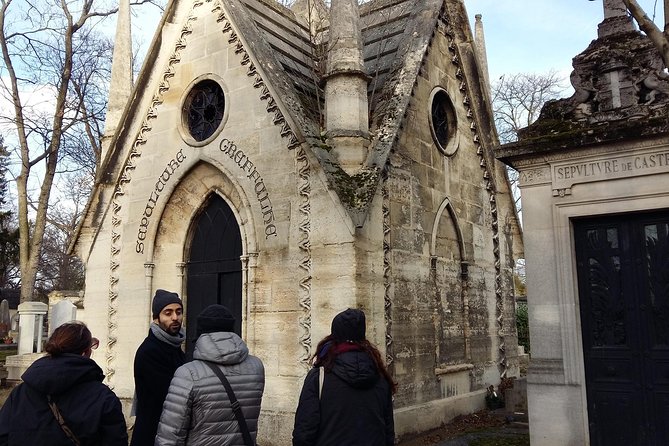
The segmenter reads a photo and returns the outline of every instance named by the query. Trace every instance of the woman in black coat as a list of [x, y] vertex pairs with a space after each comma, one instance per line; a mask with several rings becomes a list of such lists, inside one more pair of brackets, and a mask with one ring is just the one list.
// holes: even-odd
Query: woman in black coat
[[[81, 446], [127, 446], [128, 440], [125, 421], [119, 399], [102, 381], [104, 377], [102, 370], [90, 357], [98, 342], [83, 323], [73, 322], [64, 324], [54, 330], [45, 347], [48, 355], [35, 361], [22, 376], [23, 383], [14, 389], [0, 411], [0, 446], [21, 446], [30, 445], [53, 446], [73, 446], [75, 437]], [[60, 414], [65, 426], [61, 426], [56, 418]]]
[[293, 436], [293, 446], [394, 446], [394, 427], [392, 397], [396, 387], [383, 362], [378, 349], [365, 339], [365, 315], [361, 310], [348, 309], [335, 317], [332, 322], [331, 333], [319, 343], [314, 358], [314, 368], [306, 375], [295, 417]]

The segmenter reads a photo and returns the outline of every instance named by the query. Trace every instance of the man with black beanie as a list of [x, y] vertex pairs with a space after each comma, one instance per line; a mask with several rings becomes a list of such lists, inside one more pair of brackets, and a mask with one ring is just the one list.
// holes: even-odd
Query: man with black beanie
[[212, 367], [217, 369], [225, 375], [238, 401], [253, 444], [256, 440], [258, 421], [265, 381], [264, 368], [260, 359], [251, 355], [244, 341], [234, 331], [235, 318], [224, 305], [209, 305], [197, 318], [197, 339], [193, 356], [194, 360], [178, 368], [174, 375], [165, 401], [155, 442], [155, 446], [185, 445], [189, 446], [249, 444], [243, 440], [242, 430], [233, 410], [229, 397], [223, 384]]
[[134, 364], [136, 418], [130, 446], [153, 446], [164, 400], [168, 391], [169, 385], [176, 369], [185, 363], [185, 356], [181, 346], [185, 338], [185, 334], [182, 328], [183, 310], [182, 302], [177, 293], [157, 289], [152, 304], [152, 321], [148, 335], [136, 352]]

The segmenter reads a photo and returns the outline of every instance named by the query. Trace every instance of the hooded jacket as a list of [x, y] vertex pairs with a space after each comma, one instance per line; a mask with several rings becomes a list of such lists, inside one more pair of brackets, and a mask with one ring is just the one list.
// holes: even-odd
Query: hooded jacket
[[182, 366], [175, 372], [164, 404], [155, 444], [157, 446], [187, 445], [192, 446], [244, 446], [242, 435], [223, 384], [204, 361], [215, 363], [226, 376], [242, 409], [252, 438], [256, 439], [259, 414], [265, 379], [263, 364], [259, 359], [249, 354], [247, 346], [237, 334], [230, 332], [216, 332], [201, 335], [197, 340], [193, 356], [193, 361]]
[[0, 411], [0, 445], [19, 446], [31, 445], [52, 446], [72, 446], [73, 442], [67, 437], [55, 418], [47, 403], [47, 395], [51, 395], [66, 423], [83, 446], [127, 446], [128, 442], [126, 426], [119, 399], [102, 381], [104, 377], [102, 370], [92, 359], [79, 355], [66, 354], [55, 357], [49, 356], [40, 358], [31, 365], [22, 376], [23, 383], [15, 388]]
[[390, 446], [394, 444], [394, 425], [391, 388], [385, 378], [379, 373], [373, 359], [365, 351], [347, 351], [336, 356], [331, 372], [326, 371], [319, 398], [319, 367], [315, 367], [306, 375], [295, 417], [295, 424], [293, 432], [293, 446]]

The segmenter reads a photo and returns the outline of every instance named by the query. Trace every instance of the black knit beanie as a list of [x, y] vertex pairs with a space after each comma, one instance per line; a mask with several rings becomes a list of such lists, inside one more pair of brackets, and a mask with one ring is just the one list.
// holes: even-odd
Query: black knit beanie
[[214, 304], [207, 307], [197, 316], [197, 325], [196, 330], [198, 338], [201, 334], [219, 332], [233, 332], [234, 330], [235, 319], [231, 312], [223, 305]]
[[182, 302], [177, 293], [166, 291], [167, 290], [157, 289], [152, 304], [152, 318], [157, 319], [161, 311], [168, 305], [176, 303], [183, 307]]
[[331, 334], [336, 341], [361, 341], [365, 339], [365, 333], [366, 329], [365, 324], [365, 315], [362, 310], [349, 308], [335, 316], [332, 322], [331, 329]]

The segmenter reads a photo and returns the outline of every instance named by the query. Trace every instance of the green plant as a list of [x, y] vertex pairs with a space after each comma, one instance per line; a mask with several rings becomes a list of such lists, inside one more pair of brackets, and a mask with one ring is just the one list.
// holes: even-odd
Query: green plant
[[516, 324], [518, 336], [518, 344], [523, 346], [526, 353], [530, 353], [530, 336], [529, 332], [528, 311], [527, 302], [518, 302], [516, 309]]

